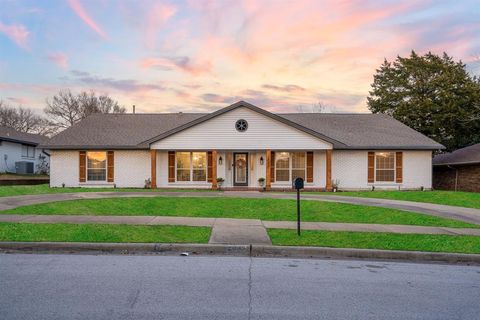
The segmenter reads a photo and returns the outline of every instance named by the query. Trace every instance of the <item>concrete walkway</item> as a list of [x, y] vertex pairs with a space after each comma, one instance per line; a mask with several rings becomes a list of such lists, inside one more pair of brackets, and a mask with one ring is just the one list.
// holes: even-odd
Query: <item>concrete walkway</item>
[[[237, 219], [215, 218], [183, 217], [157, 216], [99, 216], [77, 215], [5, 215], [0, 215], [0, 222], [39, 223], [60, 223], [83, 224], [117, 224], [140, 225], [176, 225], [210, 227], [213, 229], [209, 243], [214, 244], [272, 244], [266, 229], [296, 229], [296, 221], [263, 221], [255, 219]], [[348, 231], [359, 232], [378, 232], [408, 234], [424, 234], [467, 235], [480, 236], [480, 229], [468, 228], [435, 227], [421, 226], [376, 224], [346, 223], [316, 222], [301, 222], [302, 230]]]
[[[163, 192], [93, 192], [28, 195], [8, 197], [0, 197], [0, 210], [12, 209], [21, 206], [59, 201], [87, 199], [117, 198], [136, 197], [199, 197], [244, 198], [295, 199], [296, 195], [292, 193], [286, 193], [254, 192], [250, 191], [244, 192], [240, 191], [212, 192]], [[397, 209], [405, 211], [417, 212], [471, 223], [480, 224], [480, 209], [468, 208], [427, 203], [384, 199], [365, 198], [320, 194], [302, 193], [302, 199], [309, 201], [321, 201], [373, 206]]]

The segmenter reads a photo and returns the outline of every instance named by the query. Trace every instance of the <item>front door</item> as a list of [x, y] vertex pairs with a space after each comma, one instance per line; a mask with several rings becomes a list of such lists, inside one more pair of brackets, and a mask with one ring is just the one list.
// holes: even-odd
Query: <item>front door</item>
[[234, 181], [233, 185], [236, 186], [248, 186], [248, 153], [234, 153]]

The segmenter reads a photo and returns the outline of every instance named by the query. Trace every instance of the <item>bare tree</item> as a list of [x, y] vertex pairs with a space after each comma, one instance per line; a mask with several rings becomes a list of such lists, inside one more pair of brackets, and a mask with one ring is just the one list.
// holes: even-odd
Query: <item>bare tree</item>
[[125, 113], [126, 109], [118, 104], [118, 102], [114, 100], [107, 95], [101, 95], [97, 96], [94, 91], [80, 93], [75, 95], [69, 90], [62, 90], [50, 100], [46, 99], [47, 106], [44, 111], [50, 119], [49, 118], [51, 125], [60, 129], [64, 129], [71, 126], [90, 115], [96, 113]]
[[22, 107], [13, 107], [8, 105], [0, 100], [0, 125], [10, 127], [18, 131], [27, 133], [31, 133], [44, 134], [44, 135], [53, 133], [51, 128], [48, 125], [47, 120], [43, 117], [34, 113], [31, 109]]

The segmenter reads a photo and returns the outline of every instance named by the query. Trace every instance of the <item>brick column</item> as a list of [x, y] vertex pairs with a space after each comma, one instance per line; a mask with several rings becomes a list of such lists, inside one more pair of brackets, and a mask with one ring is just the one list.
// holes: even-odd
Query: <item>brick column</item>
[[218, 189], [217, 182], [217, 150], [212, 150], [212, 190], [216, 190]]
[[157, 188], [156, 171], [156, 162], [157, 152], [156, 150], [152, 150], [150, 151], [151, 159], [151, 188], [153, 189]]
[[266, 150], [266, 172], [265, 187], [266, 191], [269, 191], [271, 188], [271, 150], [267, 149], [269, 150]]
[[332, 174], [331, 170], [332, 164], [332, 151], [333, 150], [329, 149], [327, 150], [326, 151], [326, 191], [332, 191]]

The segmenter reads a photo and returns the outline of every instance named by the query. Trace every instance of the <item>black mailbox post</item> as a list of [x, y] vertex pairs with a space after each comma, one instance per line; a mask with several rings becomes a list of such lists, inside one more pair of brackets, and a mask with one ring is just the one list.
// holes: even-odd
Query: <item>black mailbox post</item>
[[300, 226], [301, 221], [300, 202], [300, 190], [304, 188], [304, 182], [303, 178], [297, 177], [293, 182], [293, 188], [297, 190], [297, 233], [300, 237], [301, 229], [301, 224]]

